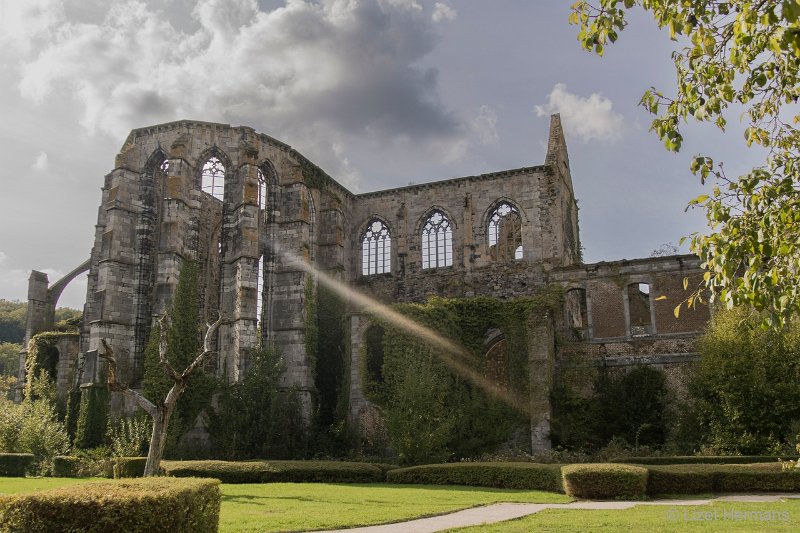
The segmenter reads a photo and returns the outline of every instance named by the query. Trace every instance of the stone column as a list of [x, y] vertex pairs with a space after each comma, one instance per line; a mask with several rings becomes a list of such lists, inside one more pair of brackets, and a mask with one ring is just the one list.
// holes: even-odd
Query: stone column
[[554, 375], [555, 341], [552, 317], [545, 311], [535, 311], [529, 320], [528, 344], [529, 356], [530, 388], [531, 444], [531, 450], [533, 454], [551, 449], [550, 435], [550, 423], [551, 413], [550, 398]]

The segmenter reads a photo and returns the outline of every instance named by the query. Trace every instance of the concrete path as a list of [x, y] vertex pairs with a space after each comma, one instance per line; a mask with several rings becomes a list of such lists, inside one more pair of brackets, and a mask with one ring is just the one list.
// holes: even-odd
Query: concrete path
[[705, 505], [714, 502], [776, 502], [790, 498], [800, 498], [800, 493], [788, 493], [786, 494], [752, 495], [735, 495], [723, 496], [706, 499], [674, 499], [643, 501], [578, 501], [565, 504], [537, 504], [501, 503], [467, 509], [447, 514], [397, 523], [338, 530], [357, 533], [431, 533], [454, 528], [499, 522], [519, 518], [533, 514], [546, 509], [588, 509], [593, 510], [628, 509], [637, 505], [686, 506]]

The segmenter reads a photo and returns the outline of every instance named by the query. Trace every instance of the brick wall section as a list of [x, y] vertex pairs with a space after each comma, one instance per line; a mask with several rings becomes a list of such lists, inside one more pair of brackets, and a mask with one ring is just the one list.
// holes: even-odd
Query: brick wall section
[[591, 315], [591, 329], [593, 338], [602, 338], [625, 337], [627, 333], [626, 329], [624, 311], [623, 290], [615, 280], [609, 279], [588, 281], [586, 287]]
[[[656, 322], [660, 333], [673, 333], [694, 331], [698, 332], [703, 330], [710, 317], [708, 303], [699, 303], [693, 308], [688, 308], [685, 303], [682, 306], [678, 317], [674, 317], [674, 309], [679, 303], [684, 302], [691, 292], [701, 283], [703, 274], [695, 270], [666, 274], [658, 274], [654, 276], [654, 291], [652, 292], [654, 301]], [[688, 277], [687, 290], [683, 288], [684, 277]], [[663, 296], [667, 298], [658, 300]]]

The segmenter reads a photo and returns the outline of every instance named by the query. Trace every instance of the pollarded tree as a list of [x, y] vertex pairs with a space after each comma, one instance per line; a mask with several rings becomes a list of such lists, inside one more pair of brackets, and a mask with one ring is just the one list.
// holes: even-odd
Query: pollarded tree
[[169, 329], [169, 318], [166, 314], [160, 321], [159, 364], [172, 383], [163, 400], [150, 401], [140, 392], [132, 389], [117, 380], [117, 364], [113, 351], [106, 341], [102, 339], [104, 351], [100, 357], [108, 362], [108, 384], [109, 390], [131, 396], [139, 406], [153, 418], [153, 427], [144, 474], [146, 476], [157, 475], [167, 440], [169, 424], [179, 398], [186, 390], [190, 379], [207, 357], [214, 353], [212, 342], [217, 331], [224, 321], [221, 316], [214, 323], [207, 326], [202, 350], [181, 373], [176, 371], [168, 360], [168, 346], [167, 333]]
[[[693, 199], [689, 204], [704, 206], [711, 232], [707, 235], [693, 234], [690, 248], [700, 256], [707, 271], [704, 283], [714, 297], [730, 308], [744, 303], [766, 312], [767, 322], [774, 327], [783, 326], [792, 315], [800, 315], [800, 134], [795, 127], [800, 120], [797, 104], [800, 97], [800, 0], [598, 0], [599, 6], [582, 0], [573, 3], [570, 22], [581, 27], [578, 38], [584, 48], [602, 55], [605, 46], [615, 41], [626, 25], [626, 13], [637, 5], [652, 14], [660, 28], [669, 30], [671, 38], [687, 44], [672, 54], [678, 80], [669, 95], [654, 88], [645, 92], [640, 103], [656, 117], [650, 126], [670, 151], [678, 151], [682, 143], [681, 125], [691, 118], [701, 122], [711, 122], [724, 131], [728, 112], [743, 112], [748, 124], [745, 134], [745, 144], [762, 146], [768, 151], [764, 164], [735, 179], [726, 175], [721, 164], [716, 165], [711, 157], [699, 155], [692, 159], [691, 170], [704, 182], [711, 176], [715, 182], [712, 192]], [[691, 305], [700, 294], [699, 290], [687, 301]]]

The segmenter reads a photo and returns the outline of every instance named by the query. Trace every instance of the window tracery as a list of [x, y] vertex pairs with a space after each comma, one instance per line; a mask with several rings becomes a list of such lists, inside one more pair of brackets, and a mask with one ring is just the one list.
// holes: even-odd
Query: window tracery
[[222, 162], [215, 156], [211, 156], [204, 165], [202, 171], [202, 191], [207, 193], [221, 201], [224, 199], [224, 190], [225, 168]]
[[521, 217], [517, 208], [508, 202], [501, 202], [492, 212], [489, 217], [488, 228], [488, 238], [490, 255], [491, 259], [500, 261], [509, 260], [518, 260], [523, 258], [523, 248], [521, 231], [522, 225]]
[[362, 275], [369, 275], [386, 273], [390, 272], [391, 266], [391, 238], [389, 229], [381, 220], [373, 220], [368, 226], [362, 238]]
[[428, 218], [422, 230], [422, 268], [425, 269], [452, 266], [452, 229], [449, 220], [442, 212], [437, 210], [432, 213]]

